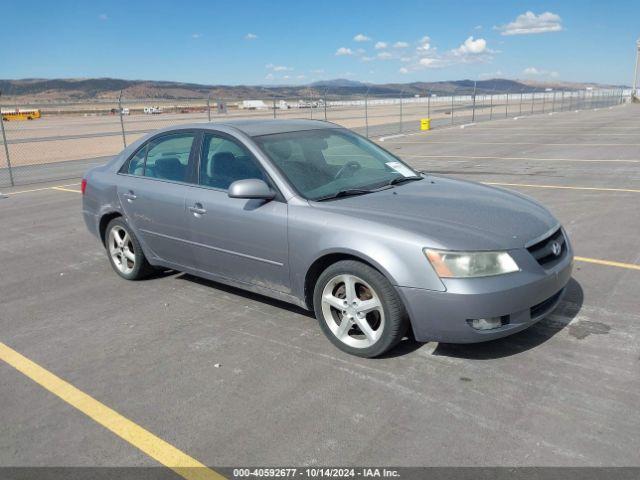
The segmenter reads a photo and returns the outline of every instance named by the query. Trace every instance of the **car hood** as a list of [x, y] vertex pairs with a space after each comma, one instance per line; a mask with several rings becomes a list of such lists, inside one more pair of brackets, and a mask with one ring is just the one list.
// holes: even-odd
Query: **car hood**
[[381, 228], [395, 228], [424, 237], [426, 247], [460, 250], [485, 250], [523, 248], [526, 243], [543, 235], [559, 224], [550, 212], [534, 200], [518, 193], [466, 181], [434, 176], [429, 176], [422, 180], [403, 184], [393, 188], [358, 196], [346, 197], [323, 202], [310, 202], [312, 206], [321, 210], [379, 224]]

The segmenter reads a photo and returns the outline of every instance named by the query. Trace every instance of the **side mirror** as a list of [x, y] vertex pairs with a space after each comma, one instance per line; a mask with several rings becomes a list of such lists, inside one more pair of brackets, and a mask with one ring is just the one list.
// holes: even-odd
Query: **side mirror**
[[228, 195], [230, 198], [257, 199], [272, 200], [277, 195], [263, 180], [257, 179], [244, 179], [242, 180], [237, 180], [230, 185], [228, 189]]

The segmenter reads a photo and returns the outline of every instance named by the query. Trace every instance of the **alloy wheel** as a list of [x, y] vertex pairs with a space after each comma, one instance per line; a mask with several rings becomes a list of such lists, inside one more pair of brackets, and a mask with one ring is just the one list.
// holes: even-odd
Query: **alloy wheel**
[[322, 311], [324, 320], [335, 337], [347, 345], [356, 348], [366, 348], [375, 344], [381, 337], [385, 324], [385, 317], [381, 299], [372, 287], [366, 282], [357, 276], [349, 274], [343, 274], [332, 278], [325, 286], [322, 293]]

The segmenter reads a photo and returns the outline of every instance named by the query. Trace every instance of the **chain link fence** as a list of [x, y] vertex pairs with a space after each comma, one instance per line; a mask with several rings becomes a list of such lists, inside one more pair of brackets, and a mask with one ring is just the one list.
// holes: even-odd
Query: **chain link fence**
[[402, 95], [392, 98], [367, 93], [346, 97], [326, 89], [310, 88], [297, 98], [274, 97], [268, 90], [260, 101], [236, 98], [174, 99], [132, 99], [126, 98], [58, 103], [36, 103], [28, 105], [2, 105], [3, 116], [17, 110], [37, 109], [43, 114], [41, 118], [30, 120], [8, 120], [2, 122], [0, 157], [0, 187], [80, 177], [91, 166], [103, 163], [139, 137], [160, 128], [189, 123], [219, 122], [237, 119], [312, 119], [325, 120], [353, 130], [367, 137], [391, 136], [419, 130], [422, 119], [430, 119], [431, 129], [529, 115], [608, 107], [623, 103], [631, 98], [631, 90], [538, 91], [479, 94], [453, 92], [446, 96], [425, 92], [421, 95]]

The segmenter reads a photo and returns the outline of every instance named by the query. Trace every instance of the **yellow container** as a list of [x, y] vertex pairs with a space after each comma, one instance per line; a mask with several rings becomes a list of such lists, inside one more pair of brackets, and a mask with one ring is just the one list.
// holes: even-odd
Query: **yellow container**
[[424, 131], [429, 130], [430, 130], [430, 118], [424, 118], [420, 120], [420, 130]]

